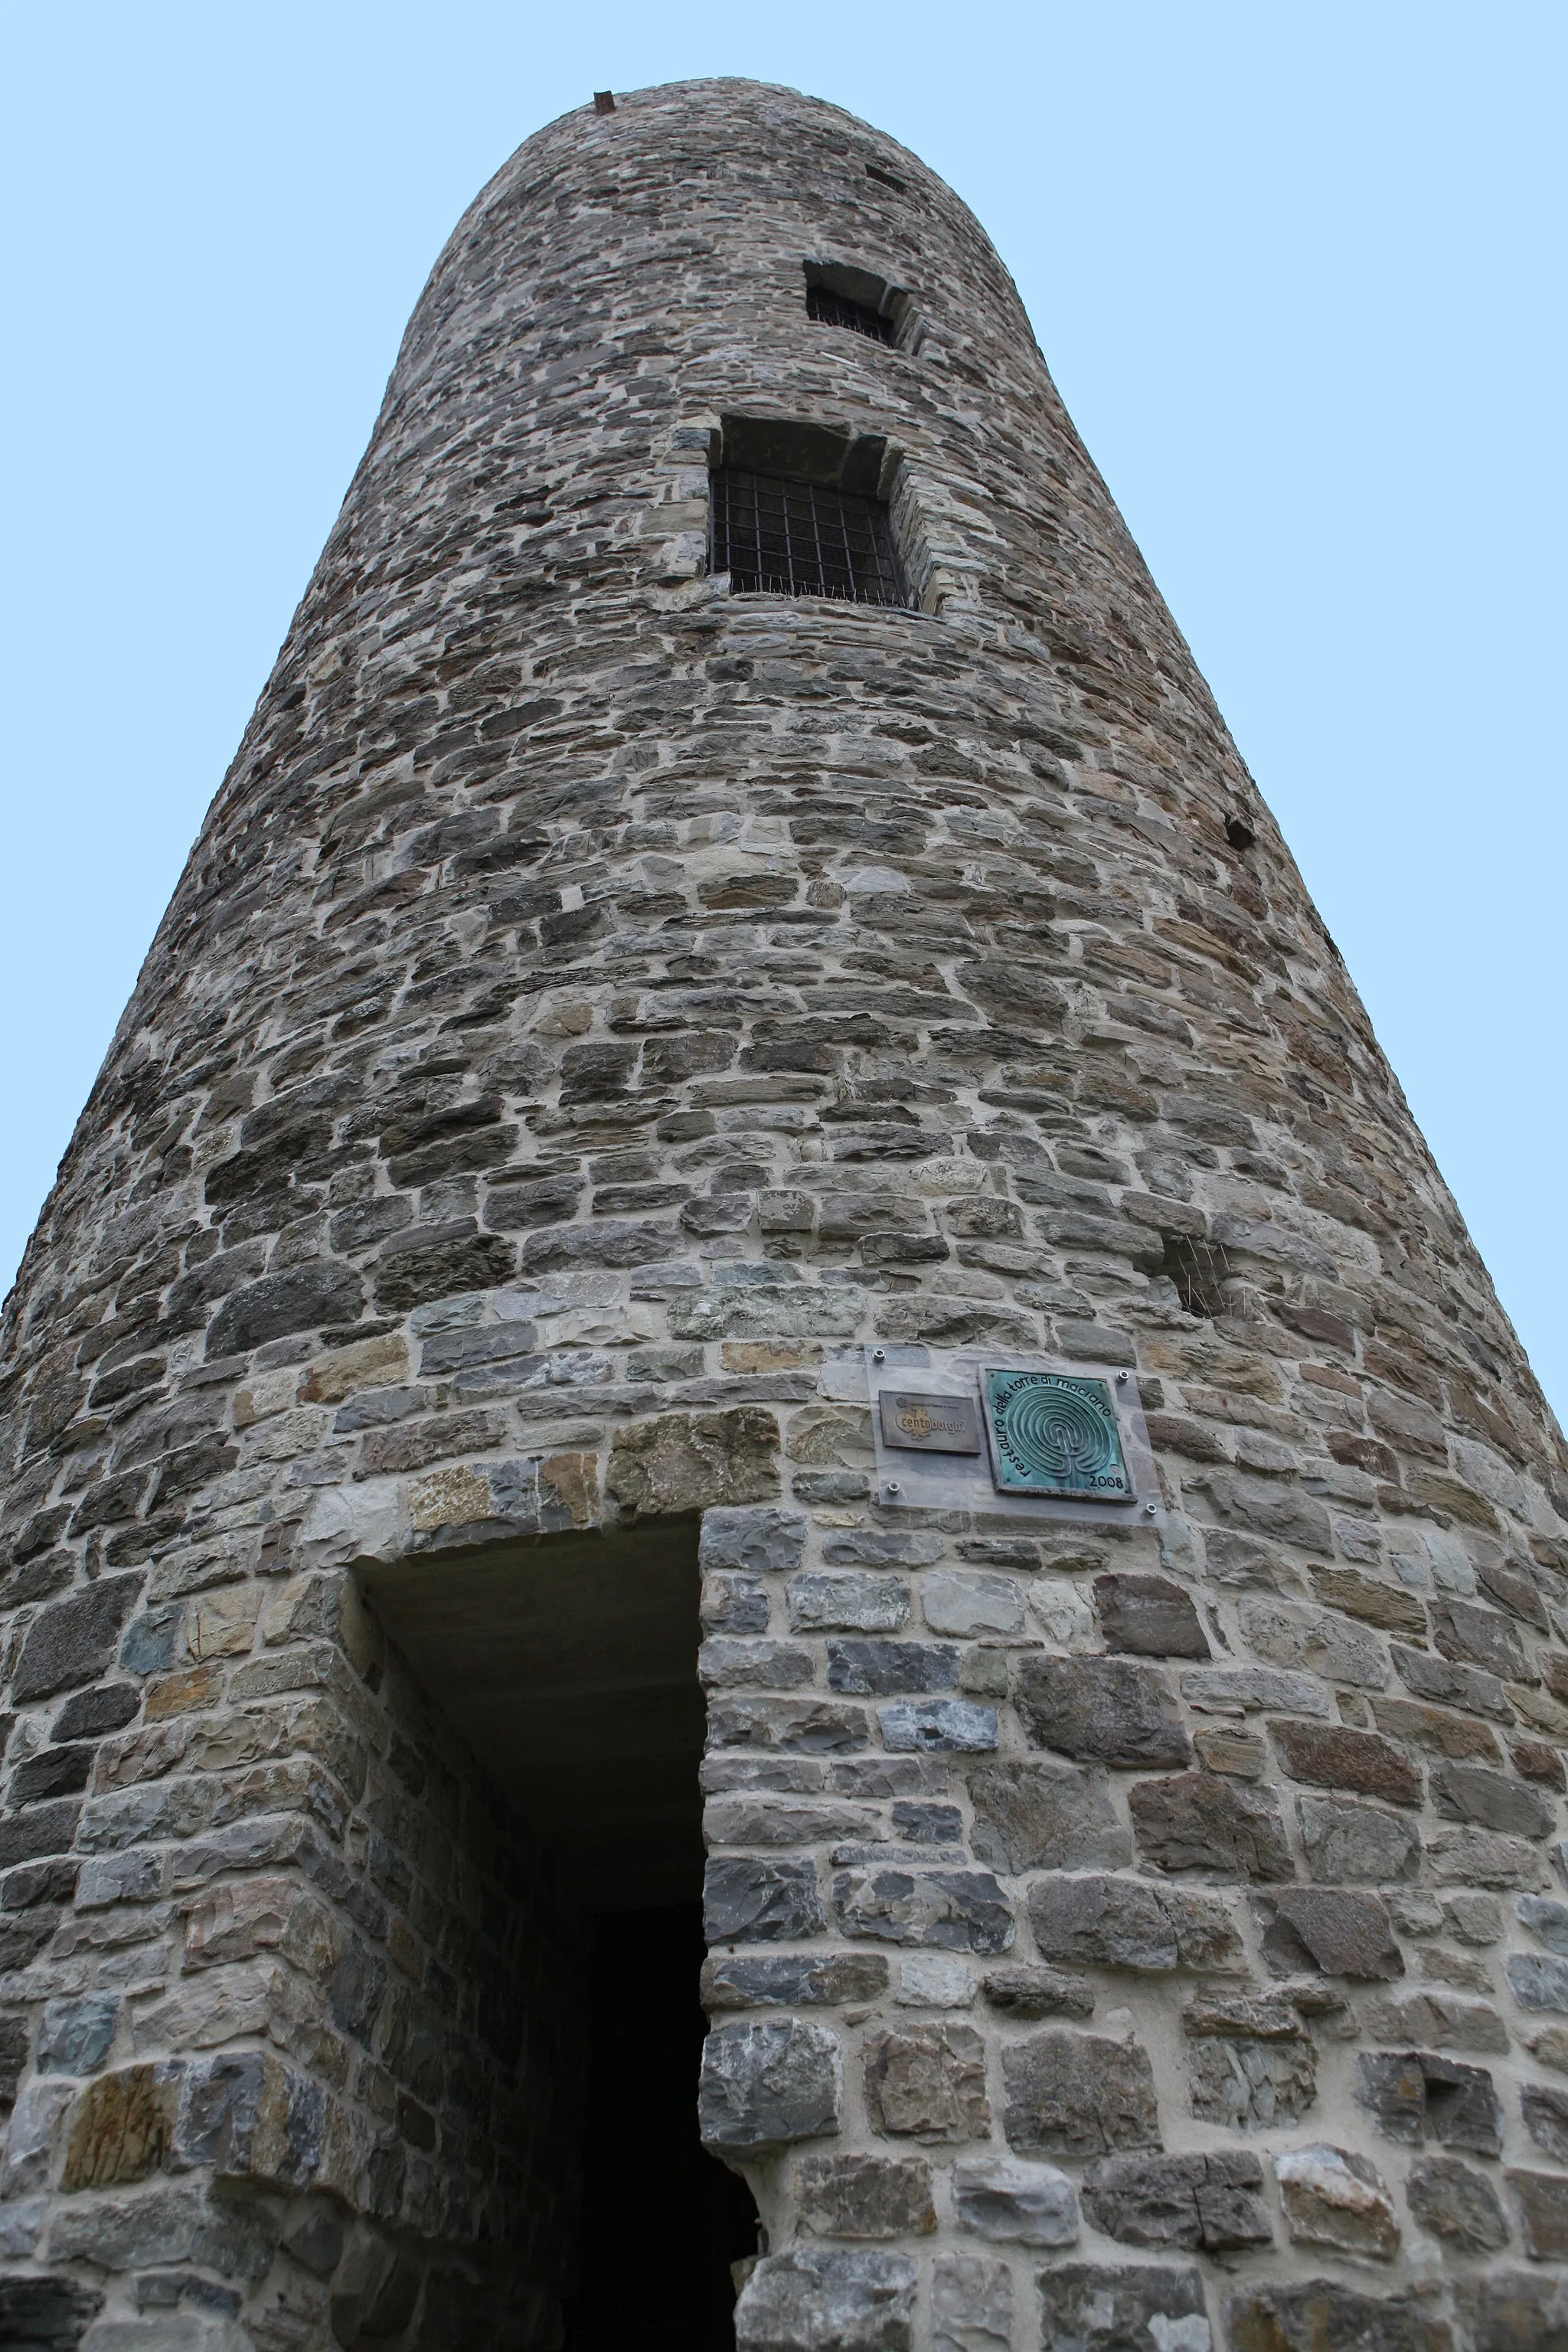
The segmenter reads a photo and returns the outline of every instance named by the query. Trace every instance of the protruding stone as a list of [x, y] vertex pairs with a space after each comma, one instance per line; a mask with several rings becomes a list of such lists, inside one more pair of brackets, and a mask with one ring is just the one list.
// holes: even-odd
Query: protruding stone
[[1071, 2179], [1050, 2166], [1020, 2166], [992, 2158], [961, 2159], [952, 2167], [952, 2189], [955, 2220], [963, 2230], [994, 2242], [1057, 2247], [1076, 2243], [1079, 2234], [1078, 2201]]
[[1161, 2145], [1157, 2104], [1150, 2059], [1141, 2044], [1058, 2030], [1005, 2047], [1003, 2058], [1006, 2101], [1005, 2128], [1009, 2146], [1020, 2152], [1085, 2158]]
[[1293, 2242], [1328, 2247], [1342, 2253], [1391, 2261], [1399, 2250], [1400, 2233], [1389, 2192], [1372, 2163], [1359, 2153], [1325, 2145], [1290, 2150], [1275, 2157], [1275, 2168], [1289, 2232]]
[[1303, 1796], [1296, 1802], [1302, 1843], [1310, 1876], [1321, 1885], [1389, 1885], [1415, 1877], [1420, 1862], [1421, 1840], [1415, 1825], [1405, 1819], [1365, 1804]]
[[1307, 1969], [1368, 1980], [1389, 1980], [1404, 1975], [1405, 1966], [1384, 1904], [1375, 1894], [1294, 1886], [1258, 1900], [1264, 1957], [1277, 1974], [1292, 1975]]
[[1190, 1594], [1183, 1587], [1158, 1576], [1115, 1572], [1095, 1579], [1095, 1602], [1106, 1644], [1110, 1651], [1148, 1657], [1174, 1657], [1206, 1660], [1213, 1654]]
[[837, 2036], [820, 2026], [798, 2019], [772, 2022], [727, 2022], [712, 2028], [704, 2042], [698, 2105], [702, 2141], [716, 2147], [749, 2150], [834, 2133], [839, 2128], [841, 2104], [839, 2046]]
[[763, 2257], [751, 2273], [735, 2307], [737, 2352], [910, 2352], [917, 2270], [910, 2256], [888, 2252], [797, 2247], [784, 2253]]
[[1190, 1759], [1190, 1745], [1171, 1692], [1157, 1670], [1115, 1658], [1061, 1658], [1035, 1656], [1024, 1659], [1017, 1673], [1016, 1704], [1032, 1744], [1057, 1750], [1081, 1761], [1131, 1767], [1185, 1765]]
[[1007, 2352], [1012, 2340], [1014, 2307], [1012, 2273], [1005, 2263], [964, 2252], [940, 2253], [932, 2269], [932, 2352]]
[[893, 1752], [958, 1753], [984, 1753], [994, 1749], [998, 1743], [997, 1716], [994, 1707], [962, 1698], [898, 1699], [878, 1706], [877, 1713], [886, 1748]]
[[988, 1873], [900, 1869], [889, 1866], [843, 1871], [833, 1879], [833, 1902], [843, 1933], [900, 1945], [926, 1946], [987, 1956], [1008, 1950], [1015, 1934], [1013, 1912], [996, 1879]]
[[926, 2143], [963, 2142], [984, 2137], [989, 2127], [989, 2108], [985, 2088], [985, 2046], [982, 2036], [971, 2026], [943, 2020], [883, 2032], [868, 2042], [865, 2063], [865, 2088], [868, 2111], [875, 2129], [886, 2134], [912, 2136]]
[[605, 1486], [607, 1494], [628, 1519], [688, 1516], [712, 1508], [766, 1501], [779, 1493], [779, 1427], [773, 1415], [752, 1405], [720, 1412], [657, 1415], [616, 1430]]
[[823, 1932], [826, 1919], [817, 1885], [816, 1866], [814, 1863], [758, 1860], [745, 1857], [711, 1856], [707, 1863], [704, 1882], [704, 1936], [710, 1945], [746, 1941], [797, 1941]]
[[873, 2000], [888, 1990], [889, 1962], [879, 1954], [839, 1953], [821, 1955], [783, 1955], [754, 1958], [730, 1954], [710, 1954], [702, 1973], [702, 2003], [711, 2011], [758, 2006], [837, 2005]]
[[1362, 2053], [1357, 2061], [1357, 2099], [1373, 2114], [1380, 2129], [1390, 2138], [1411, 2146], [1427, 2139], [1491, 2156], [1501, 2152], [1502, 2116], [1489, 2072], [1423, 2052], [1396, 2053]]
[[699, 1562], [704, 1571], [724, 1569], [741, 1570], [755, 1575], [784, 1572], [798, 1567], [804, 1551], [808, 1522], [801, 1512], [764, 1506], [749, 1507], [721, 1507], [707, 1508], [702, 1517], [699, 1545]]
[[1236, 2290], [1226, 2305], [1230, 2352], [1459, 2352], [1446, 2318], [1408, 2295], [1371, 2296], [1334, 2280], [1317, 2279], [1298, 2283], [1280, 2283]]
[[1028, 1899], [1029, 1918], [1038, 1948], [1047, 1960], [1072, 1966], [1117, 1966], [1148, 1971], [1220, 1968], [1235, 1964], [1242, 1954], [1239, 1937], [1227, 1905], [1218, 1896], [1127, 1877], [1094, 1876], [1043, 1878], [1031, 1888]]
[[1456, 2158], [1431, 2156], [1414, 2163], [1406, 2181], [1406, 2199], [1413, 2216], [1424, 2229], [1451, 2243], [1460, 2252], [1478, 2254], [1496, 2252], [1509, 2242], [1509, 2228], [1490, 2179]]
[[1521, 2109], [1526, 2129], [1534, 2145], [1555, 2162], [1568, 2164], [1568, 2093], [1540, 2084], [1526, 2084], [1521, 2090]]
[[[1194, 2264], [1096, 2264], [1074, 2262], [1042, 2270], [1038, 2282], [1043, 2308], [1042, 2352], [1211, 2352], [1212, 2342], [1201, 2275]], [[1273, 2352], [1259, 2341], [1254, 2352]]]
[[795, 1633], [853, 1631], [887, 1633], [899, 1632], [909, 1622], [910, 1590], [903, 1579], [867, 1570], [811, 1570], [791, 1577], [787, 1590], [791, 1627]]
[[1183, 2020], [1188, 2040], [1187, 2068], [1194, 2113], [1203, 2120], [1246, 2131], [1294, 2123], [1310, 2108], [1316, 2095], [1316, 2052], [1295, 2005], [1280, 1996], [1207, 1993], [1189, 2002]]
[[1568, 2177], [1523, 2169], [1509, 2169], [1504, 2178], [1517, 2203], [1523, 2249], [1532, 2259], [1562, 2261], [1568, 2257]]
[[872, 2241], [930, 2233], [936, 2228], [930, 2165], [919, 2158], [895, 2158], [862, 2153], [804, 2158], [797, 2162], [795, 2177], [801, 2228], [819, 2237]]
[[1247, 2152], [1213, 2151], [1205, 2153], [1115, 2157], [1094, 2166], [1085, 2178], [1082, 2199], [1089, 2220], [1105, 2235], [1142, 2247], [1226, 2252], [1272, 2242], [1272, 2226], [1261, 2200], [1262, 2170], [1258, 2158]]
[[1104, 1768], [1082, 1768], [1044, 1760], [1008, 1759], [983, 1767], [971, 1775], [969, 1789], [976, 1817], [972, 1843], [975, 1856], [999, 1869], [1016, 1873], [1042, 1869], [1122, 1868], [1131, 1860], [1131, 1838], [1111, 1807]]
[[1026, 2021], [1061, 2016], [1085, 2020], [1094, 2013], [1095, 1993], [1086, 1979], [1040, 1966], [1025, 1963], [987, 1972], [981, 1986], [986, 2003], [1005, 2014]]
[[1279, 1814], [1267, 1799], [1234, 1780], [1199, 1769], [1134, 1784], [1128, 1796], [1142, 1859], [1170, 1873], [1201, 1869], [1228, 1878], [1276, 1883], [1294, 1877], [1294, 1864]]
[[1287, 1771], [1292, 1779], [1333, 1790], [1354, 1792], [1400, 1805], [1419, 1805], [1422, 1795], [1421, 1777], [1396, 1745], [1376, 1733], [1358, 1730], [1343, 1726], [1278, 1721], [1272, 1727], [1274, 1740]]

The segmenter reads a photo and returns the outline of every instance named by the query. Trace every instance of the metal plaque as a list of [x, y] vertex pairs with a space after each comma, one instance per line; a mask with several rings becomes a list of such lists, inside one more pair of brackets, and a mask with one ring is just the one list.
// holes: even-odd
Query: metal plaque
[[1000, 1492], [1114, 1502], [1134, 1502], [1137, 1492], [1127, 1465], [1110, 1387], [1106, 1380], [1049, 1371], [986, 1368], [981, 1373], [985, 1423], [994, 1484]]
[[971, 1399], [958, 1396], [883, 1390], [879, 1398], [883, 1441], [890, 1447], [933, 1453], [979, 1454], [982, 1444], [975, 1408]]

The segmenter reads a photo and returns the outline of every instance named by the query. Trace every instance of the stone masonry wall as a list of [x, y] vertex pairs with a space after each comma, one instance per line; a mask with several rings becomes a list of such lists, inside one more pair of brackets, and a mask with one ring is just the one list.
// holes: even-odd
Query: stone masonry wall
[[[0, 1881], [10, 2133], [0, 2189], [0, 2325], [61, 2347], [555, 2344], [573, 2191], [562, 2124], [583, 2064], [571, 1920], [449, 1727], [437, 1725], [355, 1596], [355, 1566], [704, 1514], [710, 1864], [704, 2130], [754, 2181], [770, 2239], [739, 2305], [742, 2352], [1529, 2352], [1568, 2337], [1568, 1915], [1561, 1832], [1568, 1721], [1568, 1495], [1561, 1438], [1294, 867], [1051, 386], [1008, 278], [969, 214], [912, 156], [834, 109], [770, 88], [685, 84], [567, 116], [522, 147], [458, 225], [413, 320], [371, 447], [153, 947], [7, 1304], [0, 1410], [8, 1743]], [[1024, 1528], [892, 1507], [874, 1482], [864, 1351], [873, 1343], [1127, 1368], [1161, 1465], [1158, 1527]], [[735, 415], [879, 436], [916, 612], [737, 595], [704, 569], [707, 467]], [[806, 319], [804, 263], [857, 268], [907, 293], [897, 349]]]

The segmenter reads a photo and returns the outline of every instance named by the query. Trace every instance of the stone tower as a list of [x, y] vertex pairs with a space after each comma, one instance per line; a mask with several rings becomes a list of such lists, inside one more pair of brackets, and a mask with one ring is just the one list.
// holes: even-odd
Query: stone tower
[[1568, 1495], [1561, 1440], [1321, 920], [1047, 374], [1009, 278], [964, 206], [911, 155], [829, 105], [722, 80], [660, 89], [569, 114], [521, 148], [459, 224], [415, 314], [370, 447], [86, 1108], [8, 1307], [0, 1426], [6, 1478], [0, 2341], [108, 2352], [722, 2346], [734, 2263], [742, 2352], [1521, 2352], [1568, 2342], [1568, 1916], [1560, 1837], [1568, 1724]]

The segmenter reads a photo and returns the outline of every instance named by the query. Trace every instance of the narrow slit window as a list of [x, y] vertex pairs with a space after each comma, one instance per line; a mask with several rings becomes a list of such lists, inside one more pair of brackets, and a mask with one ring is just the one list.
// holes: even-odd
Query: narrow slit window
[[809, 482], [723, 466], [712, 474], [710, 562], [713, 572], [728, 572], [735, 592], [765, 592], [794, 596], [814, 596], [885, 606], [908, 607], [910, 601], [893, 539], [887, 504], [877, 499]]
[[810, 283], [807, 288], [806, 305], [809, 317], [814, 320], [850, 331], [890, 346], [896, 342], [893, 320], [868, 304], [854, 299], [820, 283]]

